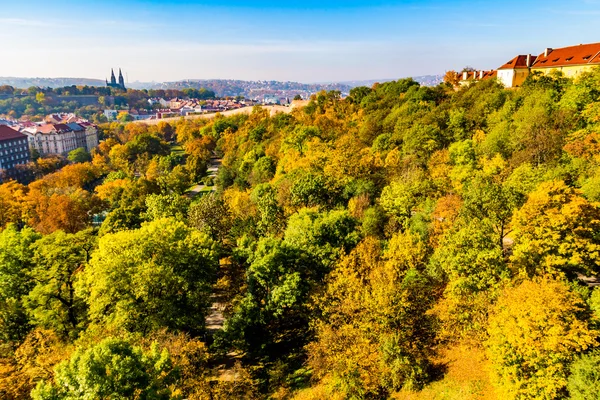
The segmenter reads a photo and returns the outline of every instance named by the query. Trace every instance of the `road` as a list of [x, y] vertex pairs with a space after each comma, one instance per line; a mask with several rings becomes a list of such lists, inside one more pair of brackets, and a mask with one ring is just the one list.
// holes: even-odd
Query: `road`
[[[230, 110], [220, 113], [203, 114], [195, 115], [191, 115], [184, 117], [180, 117], [166, 118], [155, 120], [143, 120], [135, 121], [132, 123], [141, 123], [149, 125], [155, 125], [161, 122], [176, 122], [182, 119], [214, 119], [217, 115], [230, 116], [240, 114], [250, 114], [255, 107], [244, 107], [238, 109]], [[275, 105], [271, 106], [260, 106], [264, 109], [269, 110], [271, 115], [282, 112], [283, 113], [290, 113], [292, 109], [291, 107]]]

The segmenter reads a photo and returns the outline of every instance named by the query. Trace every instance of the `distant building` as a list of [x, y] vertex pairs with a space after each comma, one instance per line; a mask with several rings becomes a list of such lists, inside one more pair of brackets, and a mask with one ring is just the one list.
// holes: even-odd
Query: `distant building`
[[112, 70], [111, 68], [111, 79], [110, 84], [107, 79], [106, 81], [106, 86], [109, 87], [115, 88], [117, 89], [126, 90], [124, 79], [120, 67], [119, 69], [119, 73], [118, 84], [115, 77], [113, 68]]
[[117, 110], [109, 109], [103, 111], [104, 114], [107, 119], [108, 120], [110, 121], [115, 120], [118, 114]]
[[263, 100], [263, 104], [268, 105], [275, 105], [280, 104], [280, 99], [278, 96], [274, 95], [264, 95]]
[[159, 104], [164, 108], [168, 108], [170, 103], [163, 98], [150, 98], [149, 100], [148, 98], [148, 103], [152, 106], [156, 105], [154, 104]]
[[498, 71], [494, 70], [487, 71], [481, 70], [476, 70], [472, 71], [463, 71], [462, 73], [458, 73], [458, 81], [460, 86], [464, 86], [468, 84], [485, 80], [489, 79], [493, 79], [497, 77]]
[[59, 154], [67, 155], [69, 152], [78, 148], [83, 148], [89, 152], [94, 148], [98, 146], [98, 132], [96, 126], [87, 122], [81, 121], [76, 123], [62, 124], [46, 124], [23, 129], [22, 133], [26, 135], [28, 139], [29, 146], [32, 150], [36, 150], [40, 155]]
[[4, 125], [0, 125], [0, 170], [3, 172], [0, 175], [0, 182], [4, 178], [20, 180], [23, 176], [23, 171], [19, 170], [18, 166], [27, 164], [30, 160], [30, 155], [27, 143], [27, 136], [10, 127]]

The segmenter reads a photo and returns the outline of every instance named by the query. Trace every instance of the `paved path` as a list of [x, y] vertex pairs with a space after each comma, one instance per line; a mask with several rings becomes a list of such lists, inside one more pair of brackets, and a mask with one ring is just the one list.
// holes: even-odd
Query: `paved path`
[[211, 295], [211, 300], [212, 304], [210, 308], [210, 311], [206, 318], [205, 324], [207, 333], [212, 336], [218, 331], [223, 329], [224, 324], [224, 320], [223, 311], [226, 305], [221, 302], [221, 296], [216, 292]]
[[[214, 119], [217, 115], [230, 116], [240, 114], [250, 114], [255, 107], [242, 107], [242, 108], [230, 110], [219, 113], [202, 114], [196, 115], [191, 115], [184, 117], [178, 117], [166, 118], [154, 120], [143, 120], [133, 121], [133, 123], [139, 123], [151, 125], [155, 125], [161, 122], [176, 122], [182, 119]], [[264, 109], [269, 110], [271, 115], [275, 115], [277, 113], [290, 113], [293, 107], [274, 105], [272, 106], [260, 106]]]
[[[216, 191], [216, 186], [214, 182], [216, 179], [222, 160], [215, 157], [210, 160], [207, 170], [207, 176], [213, 179], [213, 186], [210, 187], [212, 192]], [[203, 184], [198, 184], [192, 187], [191, 187], [187, 194], [191, 199], [195, 197], [202, 192], [208, 187]]]
[[600, 278], [596, 277], [593, 276], [589, 277], [579, 274], [578, 273], [578, 278], [590, 287], [595, 287], [600, 286]]

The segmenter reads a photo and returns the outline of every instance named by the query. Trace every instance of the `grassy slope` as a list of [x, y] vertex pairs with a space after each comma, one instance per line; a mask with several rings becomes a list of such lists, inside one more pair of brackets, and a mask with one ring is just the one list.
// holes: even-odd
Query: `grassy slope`
[[397, 400], [493, 400], [499, 399], [489, 379], [490, 371], [488, 362], [482, 349], [475, 349], [464, 346], [456, 346], [445, 351], [439, 361], [447, 365], [447, 371], [442, 379], [427, 386], [420, 392], [403, 391], [392, 397]]

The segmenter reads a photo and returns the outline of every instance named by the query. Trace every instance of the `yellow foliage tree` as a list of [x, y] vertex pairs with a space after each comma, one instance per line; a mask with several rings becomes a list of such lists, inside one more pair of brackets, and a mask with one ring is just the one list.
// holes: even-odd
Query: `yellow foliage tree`
[[309, 363], [318, 378], [334, 394], [341, 394], [346, 398], [380, 398], [403, 387], [420, 387], [428, 377], [433, 339], [432, 319], [427, 313], [432, 303], [431, 295], [427, 297], [427, 283], [417, 271], [423, 267], [425, 253], [424, 244], [411, 234], [399, 234], [392, 238], [386, 252], [382, 254], [380, 242], [371, 237], [364, 240], [347, 256], [343, 258], [331, 275], [325, 293], [317, 301], [324, 317], [316, 324], [317, 340], [308, 346], [310, 357]]
[[499, 388], [503, 398], [508, 400], [515, 399], [555, 399], [564, 398], [569, 364], [577, 353], [596, 345], [599, 332], [590, 327], [589, 313], [584, 302], [579, 295], [571, 291], [567, 283], [545, 277], [533, 281], [527, 280], [517, 287], [506, 289], [495, 306], [489, 321], [487, 348], [494, 370], [494, 379]]
[[22, 204], [27, 188], [24, 186], [14, 181], [10, 181], [0, 185], [0, 229], [11, 223], [18, 223], [22, 218]]
[[597, 204], [591, 203], [581, 196], [580, 191], [569, 187], [562, 181], [554, 181], [541, 184], [538, 189], [531, 193], [527, 201], [519, 211], [515, 213], [512, 223], [515, 244], [511, 260], [515, 268], [528, 276], [563, 273], [571, 274], [578, 272], [592, 274], [600, 271], [600, 238], [597, 233], [600, 229], [600, 208]]

